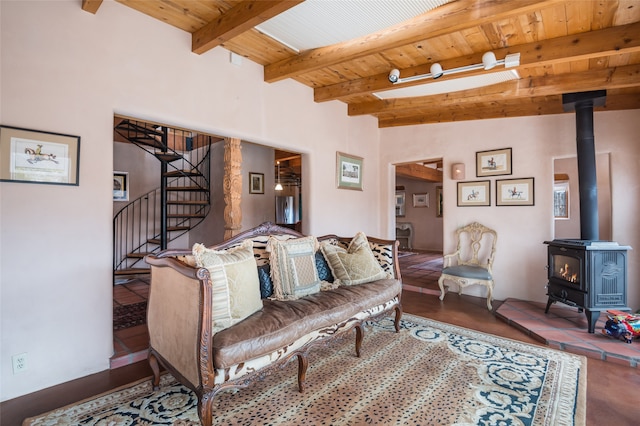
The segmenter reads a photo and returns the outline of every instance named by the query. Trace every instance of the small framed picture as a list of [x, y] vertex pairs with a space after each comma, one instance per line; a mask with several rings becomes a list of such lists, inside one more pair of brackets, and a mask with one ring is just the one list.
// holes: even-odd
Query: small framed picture
[[6, 126], [0, 126], [0, 181], [69, 185], [79, 186], [80, 137], [71, 135], [28, 129]]
[[520, 206], [534, 206], [534, 177], [529, 178], [517, 179], [510, 179], [496, 180], [496, 206], [507, 206], [511, 205]]
[[113, 201], [129, 201], [129, 185], [128, 172], [113, 171]]
[[504, 148], [504, 149], [476, 152], [476, 176], [480, 177], [502, 175], [508, 175], [512, 174], [512, 148]]
[[457, 205], [461, 207], [466, 206], [490, 206], [491, 199], [490, 194], [490, 180], [480, 181], [458, 182], [457, 187], [458, 194], [457, 195]]
[[344, 189], [363, 190], [363, 158], [339, 152], [337, 152], [336, 165], [336, 172], [337, 188]]
[[264, 194], [264, 173], [259, 173], [249, 172], [249, 194]]
[[429, 194], [427, 193], [421, 193], [417, 194], [413, 194], [413, 207], [429, 207]]

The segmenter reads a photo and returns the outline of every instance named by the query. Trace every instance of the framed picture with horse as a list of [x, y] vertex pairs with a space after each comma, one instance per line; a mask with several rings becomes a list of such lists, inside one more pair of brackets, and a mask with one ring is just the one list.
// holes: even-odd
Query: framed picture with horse
[[496, 206], [507, 206], [511, 205], [516, 206], [534, 206], [534, 177], [529, 178], [496, 180]]
[[70, 185], [79, 186], [80, 137], [72, 135], [7, 126], [1, 125], [0, 130], [0, 181]]

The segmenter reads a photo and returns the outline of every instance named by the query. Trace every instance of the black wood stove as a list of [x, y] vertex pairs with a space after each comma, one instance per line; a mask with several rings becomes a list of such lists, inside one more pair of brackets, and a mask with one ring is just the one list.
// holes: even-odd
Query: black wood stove
[[624, 311], [631, 311], [627, 304], [627, 252], [631, 247], [619, 245], [615, 242], [571, 239], [558, 239], [544, 242], [548, 245], [548, 281], [547, 290], [548, 300], [545, 312], [549, 310], [552, 303], [558, 302], [584, 309], [588, 322], [588, 333], [594, 333], [595, 325], [602, 311], [613, 309]]

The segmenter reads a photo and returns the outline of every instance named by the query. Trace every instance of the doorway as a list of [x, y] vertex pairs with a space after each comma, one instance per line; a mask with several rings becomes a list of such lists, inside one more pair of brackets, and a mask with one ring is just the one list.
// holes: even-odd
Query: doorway
[[396, 217], [396, 238], [400, 243], [400, 251], [433, 252], [442, 252], [443, 248], [442, 184], [443, 178], [442, 166], [443, 162], [441, 158], [416, 161], [411, 163], [396, 164], [396, 173], [395, 177], [396, 185], [395, 207]]

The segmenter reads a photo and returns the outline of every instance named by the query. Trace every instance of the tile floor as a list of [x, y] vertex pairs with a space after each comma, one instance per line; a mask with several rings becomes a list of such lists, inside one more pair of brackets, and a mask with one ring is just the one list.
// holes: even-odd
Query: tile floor
[[[114, 331], [114, 354], [110, 361], [110, 368], [113, 369], [134, 363], [143, 360], [147, 359], [148, 339], [148, 330], [146, 324]], [[148, 299], [149, 291], [149, 278], [138, 279], [134, 279], [126, 283], [115, 285], [113, 293], [113, 305], [114, 307], [132, 304], [142, 302]]]

